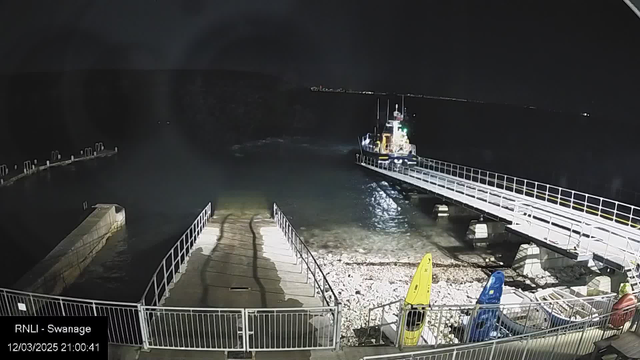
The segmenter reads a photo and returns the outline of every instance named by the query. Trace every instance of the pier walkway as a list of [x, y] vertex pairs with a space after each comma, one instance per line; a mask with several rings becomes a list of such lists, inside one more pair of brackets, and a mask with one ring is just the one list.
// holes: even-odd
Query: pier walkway
[[406, 183], [435, 194], [447, 201], [467, 207], [507, 224], [507, 230], [532, 240], [537, 244], [579, 261], [593, 260], [621, 271], [635, 268], [640, 250], [640, 209], [634, 206], [575, 191], [533, 181], [427, 158], [420, 158], [416, 167], [410, 168], [379, 162], [375, 159], [357, 154], [356, 163], [375, 172]]

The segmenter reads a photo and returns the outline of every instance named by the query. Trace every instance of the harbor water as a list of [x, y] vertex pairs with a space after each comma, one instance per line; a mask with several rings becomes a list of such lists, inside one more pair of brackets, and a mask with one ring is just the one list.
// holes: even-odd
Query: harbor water
[[82, 162], [36, 174], [0, 190], [2, 217], [7, 221], [2, 222], [2, 237], [9, 240], [2, 255], [3, 286], [9, 286], [48, 252], [87, 215], [81, 204], [116, 203], [126, 207], [127, 225], [112, 237], [76, 283], [66, 291], [66, 295], [137, 302], [151, 276], [164, 256], [205, 205], [222, 197], [233, 203], [233, 197], [253, 196], [259, 204], [278, 203], [314, 252], [332, 254], [353, 253], [379, 255], [405, 253], [409, 255], [433, 252], [434, 260], [454, 254], [474, 252], [456, 234], [463, 234], [468, 223], [437, 223], [430, 215], [430, 210], [412, 204], [384, 179], [354, 165], [355, 144], [322, 142], [303, 138], [277, 138], [247, 143], [233, 147], [228, 155], [209, 158], [196, 155], [182, 139], [169, 136], [139, 148], [123, 149], [115, 157]]

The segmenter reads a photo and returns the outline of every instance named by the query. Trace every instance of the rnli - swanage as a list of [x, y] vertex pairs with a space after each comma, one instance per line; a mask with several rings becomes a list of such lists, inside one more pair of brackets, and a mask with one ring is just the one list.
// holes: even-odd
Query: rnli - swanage
[[402, 112], [398, 110], [398, 104], [396, 104], [395, 110], [391, 119], [389, 119], [388, 112], [388, 104], [387, 107], [387, 119], [385, 125], [381, 134], [378, 134], [376, 126], [373, 134], [369, 133], [361, 140], [360, 146], [363, 155], [369, 157], [376, 159], [380, 163], [391, 163], [402, 166], [412, 167], [417, 163], [416, 146], [411, 144], [407, 135], [407, 130], [403, 123], [406, 119], [404, 112], [404, 96], [402, 102]]

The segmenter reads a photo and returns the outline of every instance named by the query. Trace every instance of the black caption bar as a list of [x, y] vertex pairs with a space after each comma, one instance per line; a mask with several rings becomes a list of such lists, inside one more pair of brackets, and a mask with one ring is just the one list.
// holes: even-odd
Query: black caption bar
[[108, 317], [92, 316], [12, 316], [10, 317], [0, 317], [0, 359], [34, 359], [49, 358], [108, 360]]

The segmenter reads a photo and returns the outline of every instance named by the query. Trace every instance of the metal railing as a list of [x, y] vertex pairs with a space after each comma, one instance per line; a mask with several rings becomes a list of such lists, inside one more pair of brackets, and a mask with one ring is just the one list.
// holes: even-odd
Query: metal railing
[[7, 289], [0, 289], [0, 316], [104, 316], [108, 318], [108, 342], [114, 344], [143, 346], [143, 334], [140, 321], [140, 304], [121, 302], [90, 300], [31, 293]]
[[277, 226], [283, 233], [287, 241], [294, 251], [297, 261], [300, 261], [301, 269], [306, 272], [307, 281], [311, 280], [314, 287], [314, 293], [321, 296], [324, 306], [338, 306], [339, 302], [337, 297], [326, 277], [315, 258], [297, 232], [275, 202], [273, 206], [274, 218]]
[[[637, 319], [623, 321], [633, 317], [638, 309], [638, 304], [629, 307], [600, 315], [596, 320], [590, 319], [551, 329], [543, 330], [512, 337], [473, 344], [458, 345], [440, 349], [433, 349], [388, 355], [366, 356], [362, 360], [453, 360], [457, 359], [474, 360], [510, 360], [514, 359], [531, 360], [545, 360], [549, 359], [560, 360], [569, 359], [573, 360], [594, 350], [594, 342], [628, 331], [635, 331]], [[625, 323], [620, 327], [616, 329], [610, 325], [612, 321]]]
[[[372, 328], [376, 327], [379, 329], [377, 343], [379, 344], [383, 344], [382, 338], [384, 334], [383, 330], [387, 327], [396, 326], [396, 336], [392, 339], [394, 346], [399, 346], [399, 332], [397, 332], [399, 321], [399, 317], [402, 311], [402, 304], [404, 303], [404, 299], [398, 299], [398, 300], [369, 308], [367, 318], [367, 327], [366, 325], [367, 332], [364, 336], [368, 337]], [[386, 314], [392, 314], [390, 321], [386, 322]], [[372, 321], [372, 314], [374, 315], [373, 320], [377, 325], [371, 325]]]
[[148, 335], [148, 348], [157, 348], [201, 350], [245, 350], [245, 344], [243, 340], [243, 325], [245, 321], [244, 309], [203, 308], [168, 307], [152, 306], [143, 306], [142, 318]]
[[[300, 260], [301, 271], [305, 271], [307, 282], [312, 280], [314, 294], [320, 298], [324, 307], [315, 309], [320, 311], [324, 314], [321, 317], [325, 320], [330, 319], [333, 333], [329, 340], [325, 338], [326, 347], [319, 347], [322, 348], [332, 347], [338, 350], [340, 345], [341, 323], [341, 309], [342, 305], [315, 258], [288, 219], [278, 206], [274, 202], [273, 209], [273, 216], [277, 226], [282, 232], [284, 236], [293, 250], [296, 257], [296, 262]], [[280, 309], [273, 309], [273, 316], [278, 316], [278, 312], [283, 311], [288, 312]]]
[[211, 203], [208, 203], [192, 224], [167, 254], [157, 268], [152, 277], [142, 296], [141, 303], [146, 306], [157, 306], [161, 305], [168, 294], [170, 288], [177, 279], [176, 276], [184, 271], [184, 267], [194, 249], [194, 245], [211, 215]]
[[[402, 167], [357, 154], [356, 159], [360, 163], [384, 170], [395, 172], [405, 175], [441, 189], [445, 189], [455, 197], [461, 195], [492, 205], [494, 214], [515, 224], [527, 221], [530, 230], [535, 230], [532, 225], [541, 226], [548, 235], [552, 233], [567, 238], [563, 249], [570, 252], [587, 253], [592, 243], [603, 242], [607, 245], [603, 252], [605, 260], [611, 251], [618, 250], [616, 255], [621, 258], [620, 264], [628, 267], [627, 260], [632, 264], [637, 263], [638, 252], [640, 248], [640, 234], [634, 228], [613, 226], [612, 222], [596, 217], [585, 219], [584, 215], [569, 208], [552, 204], [546, 201], [524, 203], [535, 199], [521, 193], [505, 190], [508, 186], [497, 186], [505, 183], [498, 180], [483, 181], [489, 177], [471, 173], [464, 167], [456, 168], [452, 171], [439, 172], [437, 166], [433, 171], [434, 166], [424, 163], [425, 159], [420, 158], [419, 167], [415, 168]], [[587, 249], [574, 249], [575, 245], [583, 242], [588, 242]], [[624, 246], [613, 245], [613, 241], [624, 242]], [[577, 235], [574, 241], [573, 235]]]
[[[541, 211], [528, 204], [517, 204], [514, 213], [513, 225], [527, 225], [528, 233], [535, 233], [535, 227], [542, 228], [543, 238], [561, 248], [558, 239], [566, 239], [566, 243], [563, 249], [569, 252], [575, 252], [582, 255], [588, 255], [594, 243], [605, 245], [604, 252], [597, 253], [605, 260], [616, 258], [616, 262], [627, 268], [632, 267], [639, 263], [640, 255], [640, 234], [630, 234], [626, 231], [621, 231], [617, 229], [611, 229], [585, 223], [568, 222], [564, 217], [556, 215], [552, 216], [549, 212]], [[612, 237], [619, 243], [624, 243], [624, 246], [616, 245]], [[522, 214], [518, 212], [518, 208], [523, 210]], [[586, 247], [580, 246], [586, 242]]]
[[[368, 315], [367, 328], [395, 326], [395, 333], [394, 344], [399, 347], [403, 346], [403, 334], [404, 328], [400, 325], [401, 319], [406, 318], [407, 313], [421, 308], [426, 330], [423, 334], [429, 334], [424, 340], [427, 344], [436, 347], [444, 345], [482, 341], [527, 333], [545, 329], [550, 329], [588, 318], [596, 320], [603, 314], [609, 312], [617, 300], [616, 293], [598, 296], [582, 297], [571, 299], [540, 301], [533, 301], [525, 303], [507, 303], [492, 305], [487, 304], [439, 305], [416, 305], [412, 308], [404, 308], [402, 299], [393, 302], [370, 308]], [[479, 323], [473, 319], [488, 318], [497, 319], [492, 323], [483, 324], [483, 329], [478, 329]], [[378, 340], [381, 344], [383, 331], [380, 331]], [[391, 314], [389, 321], [385, 320], [385, 314]]]
[[246, 351], [310, 350], [331, 349], [338, 350], [340, 343], [339, 320], [339, 306], [325, 306], [323, 307], [286, 308], [266, 308], [244, 309], [246, 322]]
[[300, 308], [196, 308], [143, 306], [143, 320], [148, 333], [148, 347], [189, 350], [279, 351], [294, 350], [334, 349], [336, 345], [335, 330], [330, 318], [335, 316], [336, 307]]
[[102, 142], [96, 142], [93, 147], [87, 147], [80, 151], [80, 156], [70, 155], [69, 157], [63, 158], [58, 150], [51, 151], [49, 160], [47, 160], [41, 163], [36, 159], [23, 161], [21, 169], [16, 163], [11, 169], [5, 165], [0, 165], [0, 185], [9, 184], [22, 177], [40, 171], [44, 170], [50, 167], [64, 165], [76, 161], [85, 160], [118, 152], [118, 148], [116, 147], [112, 150], [106, 150]]
[[605, 219], [616, 223], [634, 228], [640, 228], [640, 208], [627, 204], [552, 185], [470, 167], [427, 158], [418, 158], [418, 166], [433, 171], [460, 178], [498, 189], [505, 190], [539, 200]]

